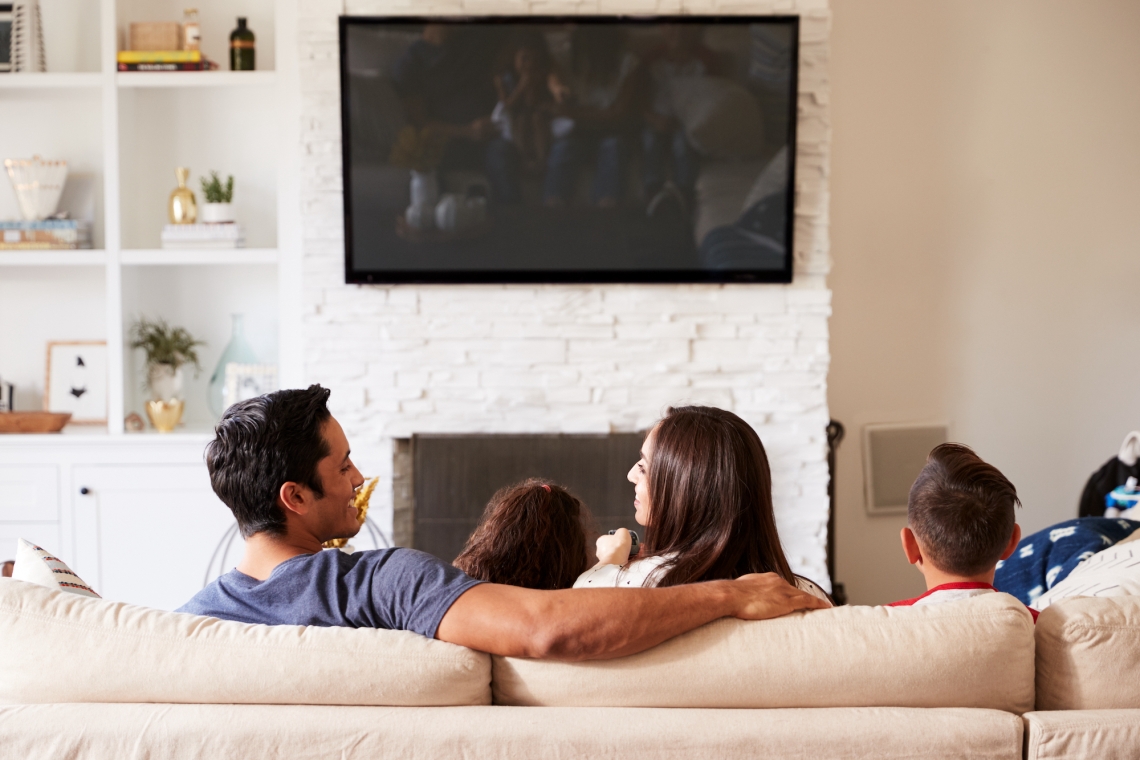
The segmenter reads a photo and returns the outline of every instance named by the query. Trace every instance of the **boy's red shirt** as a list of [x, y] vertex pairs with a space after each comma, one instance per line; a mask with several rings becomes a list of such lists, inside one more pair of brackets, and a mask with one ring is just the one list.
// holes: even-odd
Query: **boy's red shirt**
[[[955, 590], [980, 590], [982, 589], [997, 592], [996, 588], [989, 584], [980, 582], [954, 582], [939, 585], [929, 590], [920, 596], [905, 600], [897, 601], [884, 606], [912, 606], [917, 602], [927, 597], [940, 591]], [[1039, 612], [1033, 608], [1026, 606], [1036, 624], [1038, 618]]]

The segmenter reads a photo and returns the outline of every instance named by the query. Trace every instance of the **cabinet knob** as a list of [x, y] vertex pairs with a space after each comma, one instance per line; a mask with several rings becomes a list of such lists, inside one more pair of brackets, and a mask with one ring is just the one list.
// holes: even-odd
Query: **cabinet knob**
[[83, 495], [87, 495], [91, 492], [89, 488], [84, 486], [79, 489], [80, 494]]

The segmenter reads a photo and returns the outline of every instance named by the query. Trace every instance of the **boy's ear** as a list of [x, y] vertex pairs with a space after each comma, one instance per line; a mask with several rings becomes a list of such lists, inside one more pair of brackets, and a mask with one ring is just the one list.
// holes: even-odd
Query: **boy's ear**
[[1009, 543], [999, 559], [1003, 560], [1008, 559], [1016, 550], [1021, 538], [1021, 530], [1019, 525], [1015, 523]]
[[923, 561], [922, 552], [916, 537], [913, 532], [909, 527], [903, 527], [900, 534], [903, 550], [909, 563], [921, 567]]

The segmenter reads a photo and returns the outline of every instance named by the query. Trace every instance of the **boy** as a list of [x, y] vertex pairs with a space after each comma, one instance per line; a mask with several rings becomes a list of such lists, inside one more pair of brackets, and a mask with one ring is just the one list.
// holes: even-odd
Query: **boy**
[[[895, 602], [887, 606], [909, 606], [953, 601], [996, 591], [993, 584], [997, 562], [1012, 556], [1022, 535], [1015, 519], [1015, 506], [1020, 506], [1015, 487], [1000, 471], [980, 458], [967, 446], [947, 442], [930, 451], [927, 462], [912, 486], [908, 502], [908, 524], [901, 532], [903, 550], [911, 564], [916, 565], [926, 580], [927, 592], [916, 598]], [[1033, 619], [1037, 619], [1037, 610], [1030, 609]]]

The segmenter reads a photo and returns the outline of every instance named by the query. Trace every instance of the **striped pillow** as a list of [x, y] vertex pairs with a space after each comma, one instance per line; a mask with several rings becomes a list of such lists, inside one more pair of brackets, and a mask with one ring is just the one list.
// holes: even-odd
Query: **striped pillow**
[[102, 598], [80, 578], [61, 560], [53, 556], [44, 549], [23, 539], [18, 539], [17, 553], [12, 578], [89, 597]]

